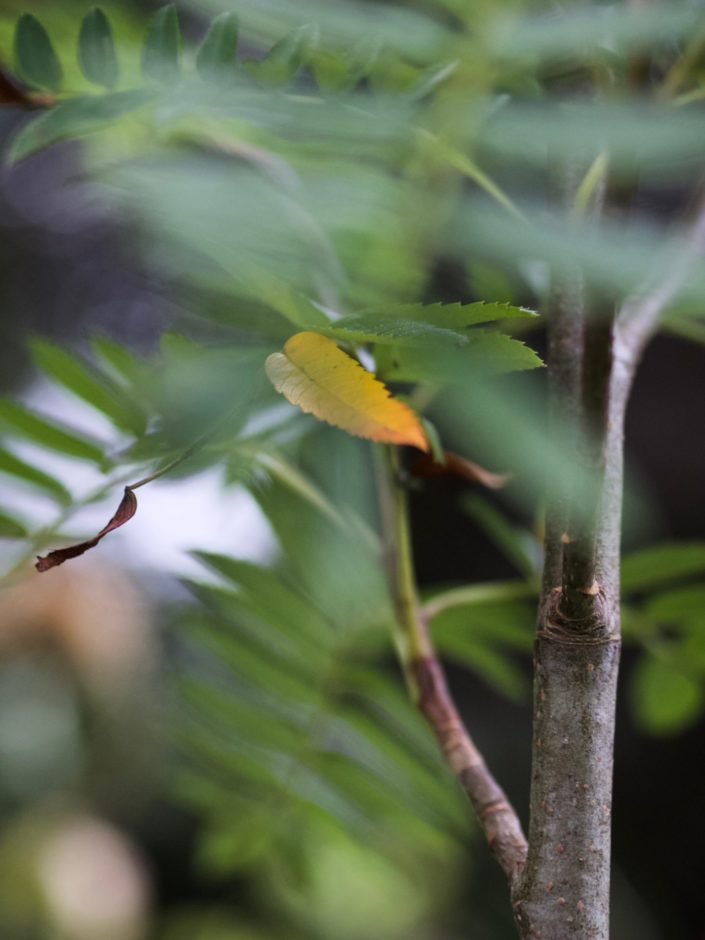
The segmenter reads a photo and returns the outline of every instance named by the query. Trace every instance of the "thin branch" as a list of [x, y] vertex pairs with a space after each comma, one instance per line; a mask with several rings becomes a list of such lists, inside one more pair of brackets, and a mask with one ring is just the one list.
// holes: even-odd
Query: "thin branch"
[[161, 467], [149, 475], [127, 486], [128, 489], [134, 490], [150, 483], [165, 475], [185, 461], [201, 448], [210, 435], [203, 435], [183, 452], [175, 458], [169, 461]]
[[536, 585], [528, 581], [500, 581], [472, 584], [450, 589], [434, 595], [423, 604], [420, 613], [424, 621], [428, 622], [446, 610], [461, 606], [513, 599], [523, 599], [535, 597], [537, 593]]
[[393, 448], [386, 448], [384, 463], [380, 460], [378, 467], [379, 490], [385, 541], [385, 557], [396, 616], [396, 641], [405, 675], [412, 695], [434, 734], [444, 758], [470, 800], [490, 846], [512, 887], [517, 882], [526, 858], [528, 847], [516, 812], [490, 771], [462, 721], [449, 690], [442, 665], [438, 659], [419, 605], [414, 576], [406, 494], [399, 480], [397, 458]]
[[655, 331], [665, 311], [676, 299], [686, 285], [695, 265], [705, 256], [705, 197], [702, 197], [694, 211], [685, 249], [680, 255], [669, 276], [654, 288], [630, 299], [624, 304], [617, 319], [617, 328], [615, 340], [615, 352], [633, 371], [649, 339]]

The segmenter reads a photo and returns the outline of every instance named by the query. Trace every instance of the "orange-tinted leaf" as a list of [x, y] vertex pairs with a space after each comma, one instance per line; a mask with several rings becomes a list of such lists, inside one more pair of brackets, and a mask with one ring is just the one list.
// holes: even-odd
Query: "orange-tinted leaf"
[[267, 375], [277, 390], [291, 402], [306, 412], [353, 435], [381, 442], [411, 445], [428, 452], [429, 446], [418, 418], [408, 406], [391, 396], [387, 388], [355, 360], [342, 351], [333, 341], [317, 333], [301, 332], [290, 338], [285, 345], [283, 352], [270, 355], [266, 363]]
[[106, 526], [90, 539], [75, 545], [51, 551], [45, 556], [38, 557], [35, 567], [40, 573], [55, 567], [72, 558], [78, 557], [98, 544], [104, 536], [123, 525], [133, 517], [137, 508], [137, 500], [132, 488], [126, 487], [121, 501], [115, 513]]
[[473, 482], [478, 482], [491, 489], [501, 489], [510, 479], [510, 474], [495, 474], [485, 469], [476, 463], [449, 451], [444, 451], [444, 462], [437, 462], [431, 455], [419, 456], [412, 464], [410, 470], [413, 475], [419, 477], [430, 477], [450, 475], [459, 476]]

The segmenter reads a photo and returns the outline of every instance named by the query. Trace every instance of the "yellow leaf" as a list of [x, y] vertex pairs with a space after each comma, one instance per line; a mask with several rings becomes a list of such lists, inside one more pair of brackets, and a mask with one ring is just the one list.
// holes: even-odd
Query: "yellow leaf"
[[332, 340], [313, 332], [300, 332], [286, 342], [283, 352], [270, 355], [265, 366], [267, 374], [274, 387], [293, 404], [318, 418], [357, 436], [388, 443], [412, 445], [427, 453], [429, 446], [419, 420], [409, 407], [391, 396], [387, 388], [356, 361], [343, 352]]

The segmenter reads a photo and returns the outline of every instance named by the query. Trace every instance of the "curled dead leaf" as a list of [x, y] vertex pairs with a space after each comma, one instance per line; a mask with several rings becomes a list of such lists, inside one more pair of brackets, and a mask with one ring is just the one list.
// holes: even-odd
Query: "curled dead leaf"
[[39, 572], [44, 572], [60, 565], [70, 559], [80, 556], [97, 545], [103, 537], [128, 522], [135, 514], [137, 507], [137, 499], [131, 487], [125, 487], [123, 497], [115, 513], [104, 528], [99, 531], [93, 538], [84, 541], [75, 545], [54, 550], [43, 556], [39, 556], [35, 566]]
[[511, 478], [511, 474], [498, 474], [491, 472], [474, 462], [449, 451], [444, 451], [444, 462], [437, 462], [432, 455], [419, 455], [412, 463], [410, 471], [413, 476], [427, 478], [441, 476], [459, 476], [471, 482], [477, 482], [491, 489], [502, 489]]

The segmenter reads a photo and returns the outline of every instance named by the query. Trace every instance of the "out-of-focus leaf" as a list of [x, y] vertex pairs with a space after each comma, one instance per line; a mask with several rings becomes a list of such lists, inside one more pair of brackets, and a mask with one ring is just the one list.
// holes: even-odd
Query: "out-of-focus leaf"
[[320, 489], [309, 479], [300, 472], [297, 467], [287, 461], [277, 454], [260, 451], [256, 457], [257, 462], [269, 473], [294, 492], [305, 499], [338, 526], [344, 527], [347, 523], [341, 514]]
[[705, 323], [692, 317], [684, 316], [669, 316], [662, 322], [662, 327], [665, 331], [673, 333], [678, 336], [682, 336], [694, 342], [705, 345]]
[[307, 24], [293, 30], [273, 46], [264, 58], [257, 64], [256, 71], [257, 78], [271, 84], [280, 84], [290, 80], [303, 65], [307, 64], [318, 43], [318, 27], [312, 24]]
[[30, 121], [13, 139], [8, 156], [9, 162], [17, 162], [62, 140], [79, 138], [102, 128], [121, 116], [138, 109], [150, 100], [152, 93], [145, 89], [139, 89], [96, 96], [82, 96], [64, 101]]
[[705, 585], [700, 584], [685, 587], [677, 588], [651, 596], [645, 606], [645, 611], [652, 619], [667, 623], [682, 623], [691, 620], [705, 621]]
[[65, 504], [71, 502], [71, 495], [64, 485], [49, 475], [20, 459], [13, 454], [5, 450], [0, 450], [0, 473], [8, 474], [21, 480], [25, 483], [41, 490], [61, 503]]
[[105, 415], [119, 428], [140, 434], [145, 431], [146, 419], [141, 409], [126, 396], [125, 392], [84, 363], [79, 358], [56, 345], [45, 340], [35, 339], [31, 343], [32, 356], [37, 366], [45, 375], [62, 385], [71, 392]]
[[536, 543], [529, 533], [511, 524], [505, 516], [487, 500], [477, 494], [464, 497], [462, 504], [465, 511], [482, 527], [506, 558], [511, 561], [522, 574], [530, 579], [534, 578], [541, 563]]
[[[666, 238], [663, 231], [641, 219], [628, 223], [604, 218], [598, 225], [591, 219], [569, 219], [544, 212], [538, 225], [532, 216], [529, 224], [519, 226], [505, 214], [474, 199], [469, 199], [465, 206], [458, 209], [457, 227], [449, 226], [448, 250], [465, 258], [469, 252], [478, 259], [511, 267], [519, 263], [540, 262], [555, 270], [568, 269], [582, 273], [588, 283], [599, 285], [601, 292], [613, 292], [621, 297], [633, 291], [641, 295], [659, 284], [689, 256], [688, 233], [682, 229]], [[693, 264], [684, 282], [679, 302], [687, 300], [702, 309], [702, 294], [705, 284], [705, 276], [700, 265]]]
[[488, 604], [448, 609], [434, 619], [433, 634], [438, 650], [472, 669], [478, 675], [500, 692], [517, 700], [525, 700], [529, 687], [527, 670], [522, 668], [507, 654], [516, 651], [528, 654], [533, 640], [532, 613], [528, 606], [523, 608], [516, 604], [501, 604], [494, 605]]
[[[267, 635], [265, 631], [257, 645], [242, 629], [236, 630], [233, 622], [202, 614], [189, 616], [185, 629], [207, 650], [212, 653], [242, 682], [250, 686], [253, 692], [259, 687], [269, 695], [276, 696], [283, 702], [318, 705], [320, 701], [320, 690], [312, 679], [310, 670], [304, 670], [305, 663], [299, 663], [299, 669], [293, 669], [290, 659], [281, 655], [279, 649], [275, 655], [271, 649], [267, 650]], [[247, 687], [241, 687], [241, 694], [247, 693]]]
[[424, 70], [418, 78], [411, 90], [414, 98], [422, 98], [429, 94], [445, 81], [447, 78], [455, 72], [458, 66], [458, 61], [450, 61]]
[[25, 524], [17, 519], [0, 510], [0, 538], [11, 539], [17, 539], [26, 537], [28, 533]]
[[66, 455], [100, 464], [104, 462], [103, 450], [99, 443], [86, 435], [75, 431], [55, 421], [42, 416], [8, 399], [0, 399], [0, 426], [4, 425], [21, 438], [34, 442], [42, 446]]
[[142, 362], [125, 346], [106, 336], [96, 336], [91, 338], [91, 348], [96, 360], [114, 374], [117, 380], [128, 385], [135, 383], [141, 375], [144, 367]]
[[204, 39], [198, 51], [196, 59], [197, 67], [200, 74], [205, 80], [215, 84], [219, 84], [231, 78], [234, 74], [239, 25], [237, 15], [232, 12], [226, 12], [214, 18]]
[[339, 92], [351, 86], [357, 78], [351, 75], [348, 61], [341, 55], [326, 49], [316, 49], [311, 56], [310, 63], [314, 76], [319, 87], [324, 92]]
[[593, 62], [595, 55], [604, 54], [607, 49], [617, 50], [620, 55], [648, 49], [689, 35], [699, 22], [699, 9], [694, 4], [653, 3], [646, 9], [611, 4], [585, 9], [580, 7], [563, 9], [560, 15], [542, 15], [531, 12], [524, 17], [511, 19], [497, 18], [495, 28], [485, 40], [494, 54], [516, 66], [518, 62], [542, 60]]
[[84, 17], [80, 28], [78, 44], [78, 58], [83, 73], [88, 80], [96, 84], [111, 88], [115, 85], [118, 75], [118, 65], [110, 23], [101, 8], [95, 8]]
[[378, 317], [373, 315], [345, 317], [335, 321], [328, 329], [329, 333], [340, 340], [356, 343], [394, 344], [405, 345], [422, 344], [429, 354], [433, 356], [433, 343], [440, 344], [461, 346], [467, 343], [467, 337], [457, 331], [421, 321], [407, 320], [400, 317]]
[[368, 80], [373, 91], [385, 95], [403, 95], [410, 92], [420, 84], [420, 70], [391, 50], [385, 49], [377, 56], [369, 72]]
[[521, 221], [526, 221], [525, 216], [505, 192], [466, 154], [452, 147], [444, 141], [424, 130], [419, 130], [419, 137], [425, 149], [440, 160], [474, 182], [492, 198], [517, 219]]
[[644, 654], [639, 661], [632, 676], [630, 692], [633, 707], [639, 724], [648, 732], [659, 735], [670, 735], [679, 733], [693, 723], [701, 713], [705, 700], [702, 685], [664, 661]]
[[429, 621], [444, 611], [456, 607], [468, 607], [479, 605], [499, 603], [515, 599], [534, 598], [538, 593], [536, 586], [522, 581], [498, 582], [479, 583], [456, 587], [452, 587], [431, 595], [422, 607], [425, 615]]
[[670, 582], [705, 572], [705, 543], [675, 543], [655, 546], [628, 555], [623, 558], [621, 570], [622, 590], [627, 592], [644, 590], [650, 592], [654, 589]]
[[631, 101], [628, 106], [568, 104], [554, 104], [537, 106], [513, 105], [502, 108], [488, 122], [482, 136], [483, 144], [493, 156], [523, 163], [529, 162], [544, 167], [548, 156], [569, 159], [587, 154], [591, 160], [601, 150], [608, 152], [611, 166], [623, 167], [665, 176], [682, 173], [689, 163], [696, 161], [705, 143], [705, 133], [696, 116], [661, 105], [646, 107]]
[[420, 416], [420, 420], [425, 434], [428, 441], [430, 450], [427, 459], [432, 461], [437, 464], [442, 466], [446, 459], [446, 452], [443, 447], [440, 434], [436, 426], [431, 420], [424, 416]]
[[378, 370], [387, 381], [424, 382], [443, 386], [465, 384], [479, 377], [537, 368], [543, 365], [541, 360], [533, 350], [520, 341], [499, 332], [479, 330], [468, 332], [468, 345], [462, 348], [437, 348], [432, 355], [426, 355], [425, 351], [414, 346], [382, 346], [377, 356]]
[[[459, 332], [481, 324], [504, 320], [536, 318], [537, 314], [532, 310], [507, 303], [487, 303], [482, 301], [465, 304], [461, 303], [405, 304], [392, 304], [379, 311], [379, 315], [384, 318], [398, 318], [403, 321], [416, 321], [449, 331]], [[368, 314], [371, 320], [372, 310]]]
[[44, 572], [60, 565], [66, 561], [79, 556], [96, 546], [102, 539], [106, 535], [128, 522], [135, 514], [137, 507], [137, 502], [135, 494], [130, 488], [126, 487], [121, 501], [116, 511], [107, 524], [93, 537], [78, 544], [51, 551], [45, 556], [39, 557], [35, 565], [36, 569], [40, 572]]
[[32, 14], [26, 13], [19, 18], [16, 27], [14, 45], [15, 60], [19, 75], [32, 85], [55, 92], [59, 90], [62, 78], [62, 69], [47, 32], [39, 21]]
[[266, 361], [267, 373], [275, 388], [293, 404], [323, 420], [352, 434], [372, 440], [398, 444], [409, 444], [427, 452], [428, 444], [418, 420], [409, 407], [391, 397], [387, 389], [372, 375], [338, 348], [335, 343], [319, 334], [305, 332], [294, 335], [285, 345], [283, 353], [272, 354]]
[[239, 587], [238, 596], [245, 609], [251, 609], [276, 628], [288, 633], [292, 641], [309, 639], [323, 649], [331, 634], [330, 626], [318, 610], [288, 583], [281, 571], [273, 570], [226, 556], [208, 552], [195, 552], [194, 557]]
[[142, 54], [142, 72], [144, 77], [165, 85], [171, 85], [179, 78], [179, 63], [181, 48], [181, 35], [176, 7], [172, 4], [168, 4], [157, 11], [150, 22]]

